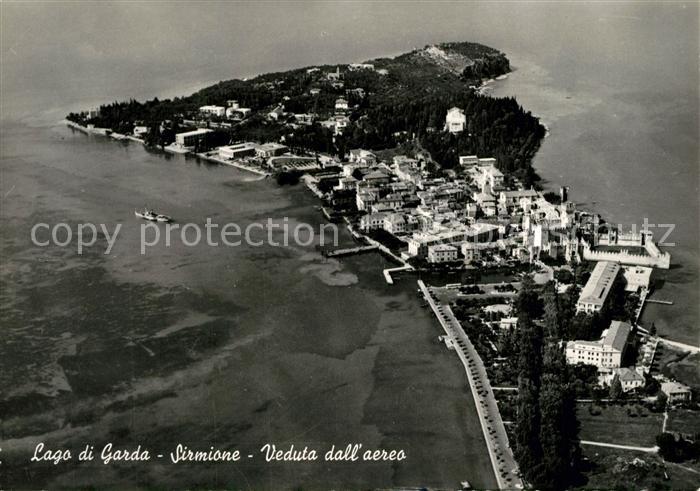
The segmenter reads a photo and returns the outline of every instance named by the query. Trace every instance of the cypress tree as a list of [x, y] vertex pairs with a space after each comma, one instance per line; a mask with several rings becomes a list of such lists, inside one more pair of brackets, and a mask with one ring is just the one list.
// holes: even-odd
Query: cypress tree
[[567, 365], [562, 347], [557, 343], [549, 344], [545, 351], [541, 391], [539, 404], [541, 413], [540, 442], [542, 449], [542, 464], [539, 476], [538, 486], [547, 489], [564, 489], [574, 478], [580, 453], [578, 434], [579, 428], [576, 416], [575, 397], [570, 370]]
[[539, 402], [542, 368], [542, 351], [543, 335], [541, 327], [532, 321], [539, 301], [532, 282], [526, 275], [517, 299], [518, 323], [517, 352], [518, 385], [518, 393], [515, 427], [514, 455], [519, 464], [523, 477], [532, 482], [537, 482], [542, 461], [542, 450], [540, 442], [540, 433], [541, 419]]

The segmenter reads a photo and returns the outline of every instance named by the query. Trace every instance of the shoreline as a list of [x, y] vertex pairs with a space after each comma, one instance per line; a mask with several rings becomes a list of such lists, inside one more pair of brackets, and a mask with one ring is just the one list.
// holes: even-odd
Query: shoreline
[[[550, 126], [544, 123], [542, 113], [530, 112], [533, 116], [537, 117], [546, 130], [545, 136], [532, 161], [532, 167], [536, 174], [542, 179], [539, 183], [543, 191], [556, 192], [558, 186], [562, 185], [561, 181], [562, 177], [561, 172], [556, 172], [556, 175], [550, 176], [545, 180], [541, 175], [538, 168], [535, 164], [551, 131]], [[518, 79], [510, 76], [506, 79], [491, 79], [486, 82], [493, 89], [484, 95], [494, 98], [505, 97], [518, 98], [513, 84]], [[678, 338], [674, 327], [667, 327], [662, 339], [681, 345], [690, 346], [696, 350], [700, 350], [700, 344], [696, 328], [694, 332], [694, 339], [684, 331]], [[616, 225], [610, 218], [609, 206], [604, 209], [595, 196], [589, 196], [589, 200], [578, 206], [580, 210], [588, 213], [592, 216], [597, 214], [607, 224]], [[677, 262], [670, 262], [670, 268], [652, 272], [652, 281], [660, 281], [661, 284], [666, 283], [666, 277], [670, 274], [668, 269], [681, 268], [694, 268], [694, 263], [682, 254], [674, 253]], [[643, 328], [647, 328], [660, 319], [664, 320], [668, 323], [673, 313], [659, 313], [657, 310], [655, 318], [649, 318], [645, 312], [649, 306], [645, 305], [638, 318], [638, 325]], [[499, 88], [499, 82], [504, 82], [512, 84], [505, 88], [501, 86], [501, 90], [507, 90], [506, 94], [496, 95], [492, 93]], [[542, 82], [538, 80], [519, 81], [519, 83], [538, 85]], [[647, 295], [652, 299], [657, 292], [658, 288], [651, 288]], [[523, 68], [517, 66], [511, 68], [510, 75]], [[671, 296], [674, 292], [673, 286], [680, 287], [671, 283]], [[664, 250], [669, 251], [668, 247], [664, 246]], [[682, 298], [677, 303], [683, 303]], [[566, 99], [572, 99], [568, 95]], [[633, 228], [635, 223], [631, 221]], [[653, 266], [654, 270], [659, 269]]]
[[191, 153], [191, 155], [194, 155], [199, 158], [216, 163], [233, 167], [253, 173], [257, 174], [265, 178], [269, 177], [273, 174], [270, 173], [245, 164], [243, 162], [235, 160], [226, 160], [218, 158], [214, 156], [208, 155], [205, 153]]
[[[256, 174], [265, 178], [269, 177], [273, 174], [235, 160], [228, 161], [204, 153], [196, 153], [185, 149], [179, 150], [174, 150], [170, 145], [159, 149], [165, 152], [194, 156], [221, 165], [225, 165]], [[111, 138], [117, 141], [129, 140], [140, 143], [144, 146], [147, 146], [144, 139], [139, 138], [132, 135], [124, 135], [114, 132], [110, 129], [106, 128], [90, 128], [65, 119], [61, 122], [70, 128], [88, 135], [97, 135]]]

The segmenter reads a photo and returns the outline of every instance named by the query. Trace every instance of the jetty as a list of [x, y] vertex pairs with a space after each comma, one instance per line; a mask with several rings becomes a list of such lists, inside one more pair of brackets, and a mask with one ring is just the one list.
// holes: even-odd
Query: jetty
[[673, 305], [673, 301], [666, 300], [654, 299], [649, 298], [652, 292], [653, 291], [644, 287], [641, 292], [638, 306], [636, 311], [635, 318], [635, 324], [639, 324], [639, 320], [644, 308], [647, 303], [651, 303], [665, 305]]
[[653, 303], [667, 305], [673, 305], [673, 301], [664, 300], [652, 299], [646, 299], [646, 302], [649, 303]]
[[449, 306], [444, 306], [432, 294], [430, 289], [422, 280], [418, 280], [419, 288], [441, 325], [464, 366], [481, 425], [496, 480], [500, 489], [523, 489], [523, 483], [519, 476], [518, 467], [509, 444], [507, 434], [482, 360], [457, 319], [452, 312]]
[[354, 247], [337, 249], [323, 252], [326, 257], [334, 257], [350, 255], [361, 253], [378, 249], [377, 245], [367, 245], [363, 246], [358, 246]]
[[303, 174], [302, 179], [307, 187], [309, 189], [320, 199], [324, 199], [324, 194], [318, 187], [317, 185], [319, 181], [312, 176], [308, 174]]
[[415, 268], [408, 264], [393, 268], [388, 268], [383, 270], [383, 275], [387, 284], [393, 284], [393, 280], [392, 273], [403, 271], [411, 271]]

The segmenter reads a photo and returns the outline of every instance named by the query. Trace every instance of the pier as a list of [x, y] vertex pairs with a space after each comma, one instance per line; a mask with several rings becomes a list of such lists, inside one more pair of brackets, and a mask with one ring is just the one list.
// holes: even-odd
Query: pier
[[384, 277], [387, 284], [393, 284], [393, 279], [391, 275], [392, 273], [402, 271], [412, 271], [413, 267], [406, 263], [405, 265], [393, 268], [388, 268], [383, 270]]
[[337, 249], [329, 251], [325, 251], [324, 254], [327, 257], [335, 257], [356, 254], [374, 250], [379, 248], [375, 245], [366, 245], [364, 246], [359, 246], [348, 248]]
[[302, 179], [307, 187], [309, 189], [320, 199], [324, 199], [324, 193], [319, 189], [317, 185], [318, 181], [312, 176], [308, 174], [303, 174]]
[[652, 303], [664, 305], [673, 305], [673, 301], [665, 300], [654, 299], [650, 299], [649, 296], [651, 295], [652, 291], [644, 287], [640, 295], [639, 304], [636, 312], [635, 319], [635, 324], [638, 324], [645, 305], [648, 303]]
[[422, 280], [418, 280], [418, 286], [447, 335], [464, 366], [483, 432], [496, 480], [500, 489], [523, 489], [523, 484], [518, 473], [518, 468], [512, 453], [504, 426], [483, 362], [466, 334], [452, 312], [449, 306], [444, 306], [432, 295], [430, 288], [426, 286]]
[[653, 303], [667, 305], [673, 305], [673, 301], [664, 300], [650, 299], [646, 299], [646, 302], [649, 303]]

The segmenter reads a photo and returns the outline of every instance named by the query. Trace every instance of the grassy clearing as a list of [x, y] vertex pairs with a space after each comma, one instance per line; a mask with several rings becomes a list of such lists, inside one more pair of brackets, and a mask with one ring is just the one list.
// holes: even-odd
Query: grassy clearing
[[669, 412], [669, 419], [667, 425], [667, 431], [672, 432], [678, 432], [688, 434], [700, 433], [700, 411], [694, 411], [686, 409], [674, 409]]
[[595, 407], [600, 410], [600, 414], [591, 414], [588, 403], [577, 407], [577, 416], [581, 426], [580, 436], [582, 440], [587, 440], [633, 446], [655, 446], [655, 437], [662, 431], [663, 414], [653, 413], [639, 405], [613, 406]]

